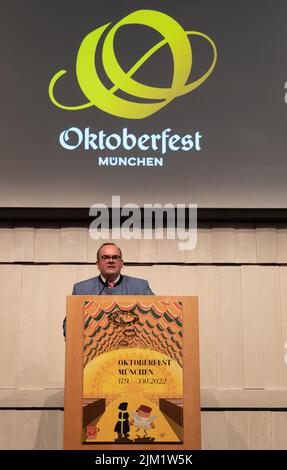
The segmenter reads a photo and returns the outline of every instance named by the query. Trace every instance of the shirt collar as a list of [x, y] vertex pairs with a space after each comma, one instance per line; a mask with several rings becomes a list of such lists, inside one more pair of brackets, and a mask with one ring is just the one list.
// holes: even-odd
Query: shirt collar
[[[107, 280], [101, 273], [99, 277], [101, 278], [101, 279], [103, 283], [106, 283]], [[121, 274], [119, 274], [117, 278], [113, 281], [116, 285], [117, 284], [121, 277]]]

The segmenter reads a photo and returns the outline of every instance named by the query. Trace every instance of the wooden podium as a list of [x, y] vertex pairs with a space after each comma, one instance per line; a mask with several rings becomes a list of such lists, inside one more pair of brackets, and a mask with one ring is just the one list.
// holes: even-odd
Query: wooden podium
[[[68, 296], [67, 301], [67, 321], [64, 412], [64, 449], [76, 450], [189, 450], [200, 449], [201, 442], [200, 431], [199, 343], [198, 336], [198, 316], [197, 297], [177, 296]], [[151, 408], [157, 416], [149, 416]], [[154, 424], [141, 424], [154, 420]]]

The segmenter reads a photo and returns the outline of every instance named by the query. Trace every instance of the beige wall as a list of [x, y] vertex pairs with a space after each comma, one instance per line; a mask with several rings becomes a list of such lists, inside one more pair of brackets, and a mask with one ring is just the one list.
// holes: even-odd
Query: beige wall
[[[252, 225], [224, 226], [205, 226], [199, 229], [197, 248], [191, 252], [178, 252], [176, 241], [158, 240], [120, 241], [127, 264], [123, 273], [148, 279], [154, 291], [160, 295], [199, 295], [200, 317], [202, 435], [203, 447], [207, 449], [287, 449], [287, 380], [287, 366], [284, 362], [285, 346], [287, 339], [287, 226], [256, 226]], [[62, 448], [63, 405], [64, 344], [61, 325], [65, 312], [65, 296], [70, 294], [74, 282], [93, 276], [98, 272], [93, 264], [99, 243], [91, 240], [85, 227], [7, 227], [0, 228], [0, 315], [1, 319], [0, 358], [0, 449], [53, 449]]]

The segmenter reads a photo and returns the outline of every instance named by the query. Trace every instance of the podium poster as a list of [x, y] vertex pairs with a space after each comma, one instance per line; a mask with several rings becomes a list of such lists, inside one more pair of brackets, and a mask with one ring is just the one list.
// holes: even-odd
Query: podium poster
[[64, 409], [64, 450], [181, 450], [200, 449], [200, 402], [198, 324], [197, 298], [185, 296], [67, 296], [67, 320]]
[[83, 443], [116, 443], [135, 444], [158, 443], [183, 443], [183, 356], [182, 352], [183, 320], [183, 310], [181, 302], [142, 301], [138, 302], [116, 302], [112, 300], [107, 302], [93, 301], [84, 301], [83, 382]]

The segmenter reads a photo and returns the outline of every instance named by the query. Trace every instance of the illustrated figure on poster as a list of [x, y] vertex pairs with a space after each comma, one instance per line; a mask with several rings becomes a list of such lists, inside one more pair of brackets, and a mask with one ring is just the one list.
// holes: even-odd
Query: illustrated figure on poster
[[136, 411], [135, 413], [132, 413], [132, 418], [130, 421], [130, 425], [135, 425], [136, 428], [135, 431], [138, 432], [142, 429], [144, 430], [144, 436], [142, 437], [147, 437], [147, 431], [150, 429], [154, 429], [155, 425], [153, 421], [155, 420], [157, 416], [150, 416], [152, 410], [153, 409], [148, 406], [144, 405], [140, 405], [140, 406]]
[[122, 402], [118, 407], [119, 411], [120, 409], [118, 416], [118, 420], [113, 431], [118, 433], [118, 439], [124, 438], [128, 438], [129, 436], [130, 427], [129, 422], [129, 413], [127, 412], [128, 404], [127, 402]]

